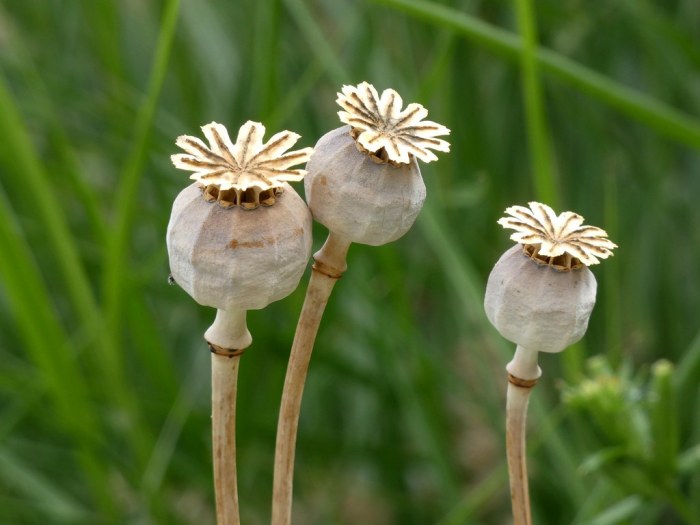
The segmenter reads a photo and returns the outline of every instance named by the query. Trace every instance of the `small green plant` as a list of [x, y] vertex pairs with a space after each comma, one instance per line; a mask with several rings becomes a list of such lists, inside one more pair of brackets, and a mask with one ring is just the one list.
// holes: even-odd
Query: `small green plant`
[[691, 416], [679, 410], [673, 364], [663, 359], [652, 365], [650, 371], [633, 373], [631, 365], [625, 364], [615, 370], [605, 356], [596, 356], [587, 362], [586, 373], [579, 381], [563, 386], [562, 400], [573, 414], [586, 421], [585, 425], [578, 424], [576, 432], [581, 432], [590, 453], [580, 467], [581, 475], [604, 476], [626, 496], [640, 495], [649, 502], [660, 504], [658, 523], [700, 523], [700, 514], [696, 505], [692, 503], [692, 477], [700, 466], [700, 445], [692, 443], [686, 446], [682, 443], [679, 430], [682, 419]]

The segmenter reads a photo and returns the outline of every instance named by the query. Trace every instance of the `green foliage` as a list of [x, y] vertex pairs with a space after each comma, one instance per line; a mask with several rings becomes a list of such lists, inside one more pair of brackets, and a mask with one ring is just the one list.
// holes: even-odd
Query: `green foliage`
[[[580, 465], [580, 473], [587, 477], [605, 477], [628, 496], [625, 501], [635, 495], [640, 495], [652, 502], [667, 506], [688, 523], [698, 523], [700, 518], [691, 504], [690, 486], [694, 472], [700, 464], [698, 453], [699, 447], [696, 443], [682, 452], [679, 431], [680, 422], [685, 416], [678, 408], [676, 386], [673, 381], [673, 366], [666, 360], [657, 361], [651, 368], [651, 377], [638, 373], [633, 377], [629, 365], [614, 371], [605, 357], [599, 356], [589, 360], [587, 374], [574, 384], [566, 386], [563, 392], [563, 401], [580, 420], [573, 423], [583, 438], [584, 446], [594, 451]], [[643, 514], [647, 510], [639, 504], [634, 514]]]
[[[372, 1], [286, 0], [111, 2], [104, 0], [21, 2], [0, 0], [0, 461], [0, 523], [176, 524], [213, 523], [209, 426], [209, 357], [201, 336], [215, 315], [168, 282], [164, 237], [172, 200], [189, 181], [169, 164], [175, 138], [215, 119], [234, 129], [249, 119], [302, 133], [301, 148], [338, 125], [334, 98], [341, 84], [369, 80], [381, 89], [390, 87], [430, 108], [430, 118], [451, 127], [452, 152], [422, 168], [429, 197], [416, 225], [403, 239], [382, 248], [352, 246], [347, 274], [337, 286], [322, 325], [305, 394], [297, 452], [296, 523], [500, 524], [510, 519], [503, 444], [504, 366], [513, 350], [486, 321], [481, 301], [488, 271], [510, 242], [495, 222], [505, 207], [537, 198], [584, 215], [589, 223], [604, 227], [620, 248], [612, 259], [593, 269], [599, 283], [598, 300], [585, 341], [559, 356], [542, 357], [543, 379], [533, 395], [530, 417], [532, 491], [535, 521], [540, 524], [694, 524], [700, 519], [700, 331], [700, 207], [700, 94], [698, 90], [700, 9], [694, 0], [612, 2], [594, 7], [583, 1], [376, 0]], [[289, 298], [248, 316], [254, 343], [241, 363], [239, 403], [240, 494], [244, 524], [268, 521], [276, 420], [287, 355], [304, 292], [304, 285]], [[563, 403], [555, 386], [559, 377], [567, 382]], [[314, 245], [321, 245], [326, 232], [317, 226]]]

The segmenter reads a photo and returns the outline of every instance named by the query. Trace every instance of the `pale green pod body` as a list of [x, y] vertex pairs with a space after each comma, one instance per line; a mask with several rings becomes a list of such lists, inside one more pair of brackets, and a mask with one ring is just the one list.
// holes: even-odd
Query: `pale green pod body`
[[396, 240], [405, 234], [415, 221], [425, 201], [426, 191], [416, 159], [412, 156], [409, 163], [396, 165], [374, 159], [367, 153], [361, 152], [350, 133], [350, 126], [344, 126], [328, 133], [319, 140], [306, 167], [308, 172], [304, 180], [307, 203], [314, 218], [335, 234], [352, 242], [377, 246]]
[[581, 339], [585, 333], [591, 313], [595, 304], [597, 283], [593, 273], [586, 267], [564, 272], [536, 262], [523, 253], [523, 245], [517, 244], [503, 254], [494, 267], [489, 277], [485, 297], [485, 309], [488, 319], [499, 331], [503, 337], [528, 350], [555, 353], [563, 350]]
[[176, 282], [200, 304], [224, 310], [249, 310], [260, 309], [288, 295], [296, 288], [310, 257], [312, 241], [312, 218], [304, 202], [290, 185], [282, 183], [284, 191], [272, 206], [261, 206], [250, 211], [237, 206], [226, 209], [202, 198], [202, 191], [196, 183], [184, 189], [175, 200], [167, 232], [167, 245], [171, 271]]

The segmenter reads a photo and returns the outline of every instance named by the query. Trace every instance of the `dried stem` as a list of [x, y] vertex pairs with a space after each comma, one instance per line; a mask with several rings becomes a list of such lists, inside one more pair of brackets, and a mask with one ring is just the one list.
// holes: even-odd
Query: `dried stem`
[[507, 457], [514, 525], [532, 525], [527, 468], [526, 429], [527, 410], [530, 393], [541, 373], [537, 363], [537, 351], [531, 351], [518, 345], [514, 358], [507, 366], [509, 383], [507, 391], [506, 414], [506, 439]]
[[528, 401], [531, 388], [517, 386], [509, 382], [507, 393], [506, 441], [509, 476], [514, 525], [532, 525], [531, 517], [528, 482], [526, 455], [526, 417]]
[[237, 380], [240, 356], [225, 356], [212, 352], [212, 438], [217, 521], [218, 525], [240, 525], [237, 483], [235, 429]]
[[240, 525], [237, 486], [236, 445], [235, 427], [237, 382], [240, 356], [253, 340], [246, 326], [246, 311], [232, 308], [227, 310], [218, 309], [214, 322], [205, 333], [205, 338], [208, 342], [212, 353], [212, 435], [214, 478], [217, 521], [218, 525]]
[[291, 525], [295, 449], [298, 423], [304, 386], [315, 339], [322, 316], [334, 285], [346, 269], [346, 255], [351, 243], [347, 239], [337, 236], [331, 232], [322, 249], [314, 255], [315, 262], [293, 342], [284, 385], [278, 423], [274, 468], [273, 500], [272, 505], [272, 525]]

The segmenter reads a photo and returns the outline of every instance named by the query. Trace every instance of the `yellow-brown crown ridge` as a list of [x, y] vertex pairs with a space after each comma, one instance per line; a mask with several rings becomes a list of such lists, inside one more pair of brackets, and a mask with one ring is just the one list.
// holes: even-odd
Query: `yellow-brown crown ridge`
[[213, 184], [208, 185], [197, 183], [202, 192], [202, 197], [209, 202], [215, 202], [222, 208], [227, 209], [237, 206], [247, 210], [252, 210], [261, 206], [266, 207], [274, 205], [277, 201], [279, 197], [285, 190], [281, 187], [274, 187], [266, 189], [262, 189], [257, 187], [250, 187], [246, 189], [232, 188], [221, 190], [219, 185]]

